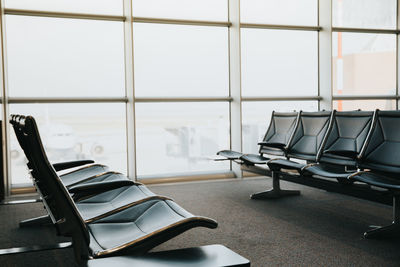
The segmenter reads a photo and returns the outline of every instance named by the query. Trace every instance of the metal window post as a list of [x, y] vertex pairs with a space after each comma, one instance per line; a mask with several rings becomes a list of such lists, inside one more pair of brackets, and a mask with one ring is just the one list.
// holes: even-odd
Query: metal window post
[[124, 24], [125, 68], [125, 85], [127, 101], [126, 106], [126, 120], [127, 148], [127, 174], [130, 179], [135, 180], [137, 179], [136, 162], [136, 143], [135, 114], [135, 104], [134, 81], [133, 58], [133, 27], [132, 4], [132, 0], [124, 0], [124, 15], [126, 18]]
[[[230, 127], [231, 149], [237, 151], [242, 151], [242, 142], [241, 107], [241, 54], [240, 47], [241, 43], [240, 34], [240, 0], [229, 0], [228, 2], [229, 20], [232, 24], [229, 30], [229, 67], [230, 95], [233, 99], [230, 104]], [[242, 172], [239, 165], [231, 163], [231, 168], [237, 178], [242, 178]]]
[[319, 104], [319, 110], [330, 110], [332, 107], [332, 66], [331, 62], [332, 54], [332, 24], [331, 26], [332, 18], [332, 0], [318, 0], [318, 19], [319, 25], [322, 29], [319, 33], [319, 38], [318, 42], [319, 52], [318, 50], [319, 56], [319, 96], [323, 97]]

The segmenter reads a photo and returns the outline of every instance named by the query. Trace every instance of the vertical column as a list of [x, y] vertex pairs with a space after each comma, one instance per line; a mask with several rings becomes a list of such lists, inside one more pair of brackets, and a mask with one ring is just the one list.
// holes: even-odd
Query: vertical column
[[[400, 96], [399, 95], [400, 71], [399, 65], [400, 53], [400, 39], [399, 33], [397, 33], [396, 40], [397, 44], [396, 45], [397, 50], [396, 53], [396, 69], [397, 67], [396, 76], [396, 97]], [[400, 16], [399, 18], [400, 12], [400, 0], [397, 0], [397, 10], [396, 14], [397, 30], [399, 30], [400, 28]], [[396, 108], [398, 111], [399, 107], [399, 99], [397, 99], [396, 102]]]
[[[229, 21], [233, 24], [229, 29], [229, 51], [230, 95], [233, 100], [230, 105], [231, 145], [231, 149], [237, 151], [242, 151], [242, 138], [241, 115], [241, 71], [240, 30], [240, 0], [228, 0], [229, 14]], [[238, 164], [232, 164], [232, 170], [238, 178], [242, 178], [242, 172]]]
[[128, 156], [127, 154], [128, 177], [133, 180], [137, 180], [136, 169], [136, 155], [135, 114], [135, 104], [134, 81], [133, 58], [133, 35], [132, 0], [123, 0], [124, 6], [124, 15], [126, 19], [124, 23], [125, 55], [125, 81], [126, 95], [128, 100], [126, 104], [126, 114], [127, 136], [127, 148]]
[[0, 58], [0, 69], [1, 103], [2, 110], [1, 127], [1, 134], [2, 148], [0, 152], [1, 154], [1, 159], [0, 163], [2, 166], [0, 176], [0, 200], [5, 199], [3, 198], [10, 195], [11, 187], [9, 163], [8, 151], [9, 139], [9, 129], [8, 116], [9, 118], [7, 95], [7, 87], [6, 83], [7, 81], [6, 77], [5, 60], [5, 29], [4, 0], [0, 0], [0, 7], [1, 10], [0, 15], [0, 31], [1, 29], [0, 44], [1, 49]]
[[331, 70], [332, 66], [331, 62], [332, 54], [332, 23], [331, 25], [332, 17], [332, 0], [319, 0], [319, 15], [318, 13], [319, 26], [323, 28], [319, 33], [319, 94], [322, 98], [319, 106], [320, 110], [324, 109], [329, 110], [332, 108], [332, 72]]

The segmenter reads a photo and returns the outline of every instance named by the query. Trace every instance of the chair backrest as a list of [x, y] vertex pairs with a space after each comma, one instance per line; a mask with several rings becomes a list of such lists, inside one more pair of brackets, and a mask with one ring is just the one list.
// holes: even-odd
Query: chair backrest
[[31, 153], [24, 151], [30, 149], [26, 143], [23, 132], [20, 126], [20, 124], [19, 122], [21, 118], [25, 118], [23, 116], [19, 115], [11, 115], [10, 123], [12, 124], [17, 140], [20, 146], [26, 155], [31, 155], [29, 154]]
[[[372, 130], [373, 120], [375, 112], [371, 111], [348, 111], [346, 112], [334, 112], [333, 117], [333, 124], [327, 135], [327, 139], [320, 157], [318, 161], [325, 163], [328, 163], [346, 166], [356, 166], [357, 164], [356, 157], [360, 152], [367, 137], [369, 132]], [[340, 154], [339, 151], [346, 152]]]
[[332, 123], [331, 117], [333, 116], [333, 112], [329, 111], [321, 111], [317, 112], [300, 112], [299, 119], [290, 142], [286, 148], [287, 154], [286, 156], [290, 158], [295, 158], [310, 161], [316, 161], [324, 142], [326, 139], [326, 134], [328, 129]]
[[359, 164], [360, 168], [371, 169], [379, 172], [400, 173], [400, 111], [379, 111], [378, 109], [376, 116], [375, 124], [371, 133], [368, 137], [360, 153], [359, 160]]
[[[287, 145], [293, 133], [298, 119], [299, 113], [295, 112], [277, 112], [273, 111], [272, 114], [270, 123], [267, 131], [263, 139], [264, 142], [279, 143]], [[264, 154], [270, 154], [274, 155], [283, 156], [284, 152], [280, 149], [269, 147], [264, 145], [260, 145], [259, 153]]]
[[34, 184], [42, 198], [47, 210], [54, 223], [57, 223], [58, 228], [62, 234], [68, 236], [74, 237], [79, 237], [79, 242], [86, 242], [86, 251], [89, 244], [89, 234], [85, 224], [76, 207], [70, 195], [51, 164], [48, 159], [44, 150], [36, 123], [33, 117], [29, 116], [18, 116], [12, 115], [11, 122], [14, 128], [22, 132], [16, 133], [20, 140], [24, 145], [23, 149], [28, 159], [28, 165]]

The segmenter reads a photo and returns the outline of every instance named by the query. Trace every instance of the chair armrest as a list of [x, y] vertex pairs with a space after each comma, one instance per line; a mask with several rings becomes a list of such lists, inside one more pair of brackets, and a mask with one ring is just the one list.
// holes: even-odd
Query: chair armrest
[[358, 152], [350, 150], [331, 150], [327, 149], [329, 150], [324, 150], [324, 152], [323, 153], [335, 155], [340, 156], [347, 157], [352, 159], [356, 159], [358, 154]]
[[57, 171], [59, 171], [71, 168], [82, 166], [82, 165], [94, 163], [94, 161], [92, 160], [76, 160], [78, 161], [74, 161], [62, 162], [53, 164], [54, 169]]
[[262, 141], [258, 143], [258, 145], [267, 146], [267, 147], [276, 148], [281, 150], [285, 150], [284, 149], [286, 145], [286, 144], [281, 143], [277, 143], [271, 142]]
[[139, 182], [138, 184], [133, 181], [129, 180], [119, 180], [117, 181], [106, 181], [96, 182], [84, 184], [79, 184], [68, 188], [69, 193], [77, 194], [80, 198], [81, 197], [85, 195], [90, 195], [97, 194], [119, 188], [124, 186], [135, 185], [139, 185]]

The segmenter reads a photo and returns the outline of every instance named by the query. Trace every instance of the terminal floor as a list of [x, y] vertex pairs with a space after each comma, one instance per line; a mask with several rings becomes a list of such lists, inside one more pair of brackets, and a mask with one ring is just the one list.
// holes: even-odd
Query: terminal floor
[[[394, 238], [375, 240], [362, 239], [362, 234], [370, 224], [383, 225], [389, 224], [391, 220], [391, 207], [350, 197], [286, 182], [281, 183], [283, 189], [300, 189], [302, 195], [275, 200], [249, 200], [250, 194], [266, 189], [271, 185], [271, 178], [247, 178], [243, 180], [213, 181], [158, 185], [148, 186], [153, 192], [170, 197], [193, 214], [211, 217], [219, 222], [219, 227], [215, 229], [198, 228], [189, 231], [157, 247], [154, 251], [212, 244], [222, 244], [228, 247], [251, 260], [253, 266], [400, 266], [400, 239]], [[17, 224], [20, 220], [45, 214], [41, 202], [31, 204], [7, 205], [0, 206], [0, 247], [3, 248], [55, 243], [68, 240], [56, 236], [53, 226], [43, 227], [19, 228]], [[0, 266], [75, 266], [72, 249], [59, 250], [0, 256]]]

